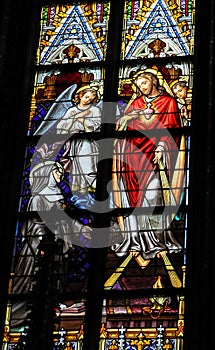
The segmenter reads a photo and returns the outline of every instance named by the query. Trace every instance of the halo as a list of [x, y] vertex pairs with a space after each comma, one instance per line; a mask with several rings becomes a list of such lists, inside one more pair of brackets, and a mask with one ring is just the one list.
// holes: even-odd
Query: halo
[[[167, 93], [173, 97], [174, 95], [169, 85], [165, 79], [164, 78], [162, 74], [158, 69], [156, 66], [152, 66], [152, 68], [147, 68], [143, 70], [139, 71], [135, 74], [134, 75], [132, 80], [134, 81], [142, 74], [147, 73], [151, 73], [157, 77], [160, 86], [161, 86], [165, 89]], [[134, 92], [133, 96], [128, 104], [128, 108], [131, 103], [137, 96], [136, 97], [137, 92], [137, 88], [135, 84], [133, 82], [132, 87], [132, 89]]]
[[162, 73], [156, 68], [148, 68], [144, 70], [144, 73], [148, 73], [147, 72], [154, 74], [157, 78], [159, 82], [159, 85], [162, 86], [163, 86], [164, 82], [164, 79]]
[[77, 90], [75, 94], [79, 94], [81, 91], [88, 90], [94, 90], [96, 92], [97, 98], [97, 102], [99, 101], [101, 97], [99, 91], [99, 86], [97, 85], [91, 84], [93, 85], [87, 84], [89, 85], [85, 85], [81, 87]]
[[136, 80], [137, 79], [139, 75], [146, 73], [151, 73], [156, 76], [159, 82], [159, 85], [163, 86], [164, 79], [162, 73], [156, 68], [147, 68], [144, 70], [139, 71], [133, 76], [133, 80]]
[[179, 83], [180, 85], [180, 83], [184, 83], [188, 84], [188, 78], [183, 76], [181, 77], [180, 77], [177, 79], [172, 81], [169, 85], [172, 90], [173, 87], [174, 86]]

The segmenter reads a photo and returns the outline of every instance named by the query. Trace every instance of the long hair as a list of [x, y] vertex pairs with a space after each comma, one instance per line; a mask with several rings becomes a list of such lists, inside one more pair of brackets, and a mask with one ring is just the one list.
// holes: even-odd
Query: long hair
[[100, 94], [99, 93], [98, 88], [97, 86], [93, 86], [87, 85], [78, 89], [75, 94], [73, 98], [73, 100], [77, 105], [80, 101], [80, 97], [82, 97], [85, 93], [89, 91], [93, 93], [95, 96], [93, 100], [92, 99], [91, 104], [99, 102], [100, 98]]
[[142, 93], [137, 84], [137, 81], [141, 78], [147, 77], [145, 78], [149, 80], [150, 80], [156, 88], [160, 91], [165, 91], [165, 88], [161, 85], [160, 85], [158, 77], [154, 74], [150, 72], [142, 72], [136, 77], [134, 81], [134, 85], [136, 86], [136, 90], [137, 96], [138, 97], [142, 95]]

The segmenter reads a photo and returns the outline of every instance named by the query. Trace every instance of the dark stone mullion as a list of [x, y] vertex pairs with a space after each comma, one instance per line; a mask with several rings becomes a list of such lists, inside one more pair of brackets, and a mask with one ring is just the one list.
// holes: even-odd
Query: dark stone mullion
[[[117, 92], [118, 90], [119, 64], [120, 60], [122, 24], [124, 5], [124, 0], [111, 0], [111, 10], [108, 31], [107, 51], [105, 63], [105, 68], [104, 95], [103, 99], [104, 103], [103, 116], [104, 124], [101, 131], [101, 139], [109, 139], [108, 147], [111, 151], [113, 144], [112, 139], [115, 128], [115, 117], [114, 104], [117, 100], [118, 96]], [[91, 271], [89, 275], [87, 297], [87, 303], [85, 329], [85, 333], [83, 345], [83, 350], [95, 350], [99, 348], [100, 331], [102, 316], [102, 305], [104, 294], [104, 278], [106, 258], [107, 248], [94, 248], [90, 249], [91, 263]], [[96, 196], [97, 200], [103, 202], [107, 197], [106, 189], [108, 183], [111, 178], [112, 168], [112, 159], [105, 159], [98, 164], [97, 189]], [[101, 228], [101, 241], [108, 239], [109, 233], [109, 211], [107, 206], [107, 213], [97, 215], [96, 226]], [[104, 150], [101, 146], [100, 155], [100, 159], [104, 158]], [[99, 240], [98, 234], [95, 239]]]

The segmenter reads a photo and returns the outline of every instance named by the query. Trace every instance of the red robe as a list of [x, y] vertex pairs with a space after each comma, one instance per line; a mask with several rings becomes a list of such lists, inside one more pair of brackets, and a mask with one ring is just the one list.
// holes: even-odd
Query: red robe
[[123, 179], [129, 202], [131, 207], [136, 207], [141, 206], [145, 193], [147, 183], [151, 172], [158, 170], [158, 166], [153, 163], [156, 149], [158, 145], [164, 146], [166, 158], [166, 173], [170, 183], [172, 180], [181, 139], [180, 133], [171, 133], [171, 129], [179, 128], [182, 126], [178, 110], [177, 104], [174, 98], [164, 92], [151, 102], [151, 108], [155, 111], [148, 120], [142, 112], [148, 107], [143, 96], [134, 100], [126, 112], [127, 116], [133, 111], [139, 111], [139, 117], [127, 121], [127, 130], [133, 130], [140, 131], [140, 136], [128, 137], [123, 139], [117, 143], [117, 148], [116, 152], [120, 155], [117, 162], [117, 172], [121, 173]]

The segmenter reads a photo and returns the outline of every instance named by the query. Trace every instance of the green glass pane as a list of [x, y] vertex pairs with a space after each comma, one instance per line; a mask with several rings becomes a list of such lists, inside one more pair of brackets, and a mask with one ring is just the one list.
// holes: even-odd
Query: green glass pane
[[41, 14], [41, 32], [40, 36], [36, 63], [44, 65], [51, 64], [61, 64], [83, 62], [101, 61], [104, 60], [106, 52], [107, 36], [110, 6], [108, 1], [103, 2], [97, 2], [89, 4], [76, 2], [74, 5], [62, 5], [48, 6], [43, 8]]
[[169, 2], [163, 0], [141, 1], [132, 0], [126, 2], [124, 18], [124, 25], [122, 41], [122, 59], [135, 59], [159, 57], [183, 56], [192, 55], [194, 52], [194, 21], [195, 9], [193, 1], [186, 1], [182, 0]]

